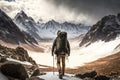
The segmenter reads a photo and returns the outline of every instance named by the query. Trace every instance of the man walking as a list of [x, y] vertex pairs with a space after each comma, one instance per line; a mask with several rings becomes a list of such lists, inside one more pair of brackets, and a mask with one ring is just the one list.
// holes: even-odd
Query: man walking
[[57, 36], [53, 43], [52, 50], [52, 57], [55, 53], [57, 57], [57, 67], [59, 74], [59, 78], [62, 79], [63, 74], [64, 76], [65, 70], [65, 60], [66, 56], [70, 56], [70, 47], [69, 43], [67, 39], [67, 33], [65, 32], [58, 31], [57, 34]]

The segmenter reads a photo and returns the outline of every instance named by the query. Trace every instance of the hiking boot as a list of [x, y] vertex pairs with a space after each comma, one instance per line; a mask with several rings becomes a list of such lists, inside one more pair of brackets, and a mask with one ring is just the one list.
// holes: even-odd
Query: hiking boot
[[63, 77], [63, 75], [61, 71], [59, 71], [59, 78], [62, 79]]
[[64, 78], [63, 77], [62, 73], [60, 73], [59, 76], [60, 79]]

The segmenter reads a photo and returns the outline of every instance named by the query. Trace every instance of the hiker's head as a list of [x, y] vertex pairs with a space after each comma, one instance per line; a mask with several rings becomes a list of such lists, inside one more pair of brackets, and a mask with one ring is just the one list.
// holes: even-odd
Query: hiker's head
[[59, 36], [61, 32], [60, 29], [59, 31], [58, 29], [57, 36]]

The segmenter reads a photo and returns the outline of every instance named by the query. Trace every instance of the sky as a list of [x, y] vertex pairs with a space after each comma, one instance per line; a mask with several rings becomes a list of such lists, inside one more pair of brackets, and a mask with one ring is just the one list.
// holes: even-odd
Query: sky
[[44, 21], [48, 21], [52, 19], [53, 19], [59, 22], [63, 22], [66, 21], [74, 23], [82, 23], [91, 25], [94, 24], [103, 17], [110, 14], [116, 14], [120, 12], [120, 0], [16, 0], [12, 2], [8, 2], [3, 0], [0, 0], [0, 8], [9, 14], [10, 17], [14, 18], [14, 17], [20, 10], [24, 10], [28, 15], [32, 17], [37, 21], [42, 19]]
[[95, 19], [99, 19], [104, 16], [107, 15], [112, 14], [116, 14], [120, 12], [120, 0], [46, 0], [57, 6], [58, 7], [64, 6], [65, 7], [69, 10], [71, 11], [75, 11], [73, 12], [77, 15], [81, 14], [85, 14], [83, 15], [86, 16], [94, 20]]

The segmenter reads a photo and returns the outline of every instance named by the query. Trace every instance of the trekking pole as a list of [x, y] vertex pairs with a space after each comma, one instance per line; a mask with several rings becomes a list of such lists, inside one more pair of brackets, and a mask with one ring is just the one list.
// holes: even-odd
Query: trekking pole
[[53, 56], [53, 76], [54, 74], [54, 54]]

